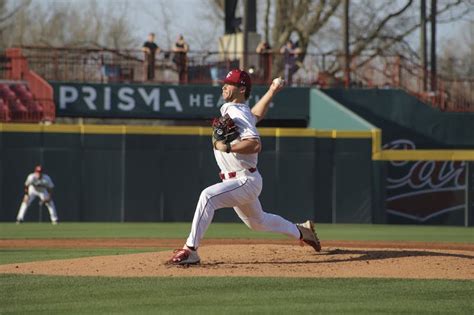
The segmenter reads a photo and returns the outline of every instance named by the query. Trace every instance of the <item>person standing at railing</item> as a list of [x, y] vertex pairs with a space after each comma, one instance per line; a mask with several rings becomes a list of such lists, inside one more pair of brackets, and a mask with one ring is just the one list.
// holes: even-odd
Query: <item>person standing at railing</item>
[[271, 76], [270, 72], [272, 59], [272, 51], [271, 47], [267, 41], [263, 40], [257, 45], [256, 51], [259, 55], [259, 72], [261, 79], [262, 77], [263, 82], [267, 83], [271, 80]]
[[292, 86], [292, 78], [296, 65], [296, 61], [298, 50], [295, 49], [294, 45], [291, 40], [288, 40], [285, 45], [281, 47], [280, 52], [283, 56], [284, 66], [284, 80], [287, 82], [288, 86]]
[[147, 74], [146, 79], [150, 81], [153, 81], [155, 77], [155, 64], [156, 54], [160, 54], [160, 50], [159, 46], [155, 43], [155, 35], [154, 33], [150, 33], [147, 38], [147, 41], [143, 44], [142, 51], [143, 51], [145, 55], [145, 59], [146, 73]]
[[173, 50], [174, 54], [173, 61], [177, 67], [177, 71], [179, 75], [179, 84], [183, 84], [187, 83], [187, 53], [189, 50], [189, 45], [185, 42], [184, 37], [181, 33], [174, 45]]

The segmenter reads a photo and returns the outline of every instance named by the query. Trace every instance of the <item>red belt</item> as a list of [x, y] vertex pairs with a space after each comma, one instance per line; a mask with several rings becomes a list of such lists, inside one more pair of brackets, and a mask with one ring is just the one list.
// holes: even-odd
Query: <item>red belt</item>
[[[235, 178], [237, 174], [237, 172], [228, 172], [227, 175], [228, 178]], [[222, 180], [226, 179], [225, 174], [226, 173], [219, 173], [219, 176], [221, 179]], [[250, 168], [247, 170], [251, 173], [253, 173], [258, 169], [254, 168]]]

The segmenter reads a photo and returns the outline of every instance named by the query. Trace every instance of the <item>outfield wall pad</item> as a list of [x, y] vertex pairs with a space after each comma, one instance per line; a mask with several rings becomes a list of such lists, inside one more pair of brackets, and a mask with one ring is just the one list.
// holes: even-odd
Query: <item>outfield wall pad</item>
[[[51, 126], [10, 124], [0, 125], [0, 221], [14, 221], [23, 193], [23, 183], [36, 164], [41, 163], [56, 185], [54, 196], [61, 221], [145, 221], [156, 222], [191, 221], [199, 195], [202, 189], [219, 181], [218, 170], [212, 152], [209, 128], [191, 127], [82, 126], [56, 125]], [[266, 211], [276, 213], [294, 221], [313, 219], [319, 222], [356, 223], [384, 222], [380, 213], [381, 195], [374, 193], [374, 166], [371, 161], [371, 132], [345, 133], [346, 138], [340, 138], [337, 132], [321, 132], [305, 129], [287, 129], [261, 128], [263, 150], [259, 158], [259, 169], [264, 179], [264, 188], [261, 195], [262, 205]], [[36, 203], [29, 210], [26, 220], [30, 221], [47, 220], [48, 216], [44, 209], [41, 218]], [[239, 221], [233, 211], [219, 210], [216, 214], [216, 221]]]
[[338, 130], [361, 131], [370, 131], [376, 129], [376, 127], [368, 122], [321, 91], [317, 89], [311, 89], [310, 94], [310, 121], [308, 127], [319, 130]]

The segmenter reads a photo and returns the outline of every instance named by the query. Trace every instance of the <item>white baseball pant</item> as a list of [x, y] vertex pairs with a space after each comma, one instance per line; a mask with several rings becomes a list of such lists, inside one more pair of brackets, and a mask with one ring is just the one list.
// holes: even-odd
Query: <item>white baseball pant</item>
[[192, 228], [185, 244], [190, 247], [198, 248], [201, 241], [213, 218], [215, 210], [227, 207], [233, 207], [235, 211], [243, 222], [252, 230], [274, 232], [284, 234], [299, 240], [300, 233], [295, 224], [277, 215], [264, 212], [258, 198], [262, 188], [262, 178], [258, 171], [251, 173], [248, 171], [244, 171], [235, 178], [226, 179], [222, 182], [211, 186], [203, 190], [200, 196], [192, 223]]
[[28, 198], [26, 202], [23, 200], [20, 207], [17, 217], [17, 221], [23, 221], [25, 215], [28, 208], [34, 200], [38, 197], [45, 204], [48, 209], [50, 216], [51, 222], [57, 222], [58, 218], [54, 202], [50, 197], [49, 193], [47, 191], [43, 192], [38, 191], [31, 185], [28, 190]]

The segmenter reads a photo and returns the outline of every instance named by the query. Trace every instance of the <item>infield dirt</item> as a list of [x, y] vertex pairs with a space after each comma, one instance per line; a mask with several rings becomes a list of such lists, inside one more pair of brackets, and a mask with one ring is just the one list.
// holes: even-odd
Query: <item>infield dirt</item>
[[[166, 265], [165, 262], [172, 256], [172, 250], [134, 254], [91, 257], [0, 265], [0, 273], [17, 274], [84, 276], [148, 277], [163, 276], [220, 276], [307, 277], [359, 277], [433, 279], [474, 279], [474, 245], [466, 244], [403, 242], [360, 242], [328, 241], [323, 244], [323, 250], [317, 254], [309, 246], [300, 247], [294, 241], [280, 240], [269, 240], [221, 239], [219, 240], [206, 240], [199, 251], [202, 261], [200, 265], [187, 268]], [[63, 240], [0, 240], [0, 248], [147, 248], [152, 247], [161, 248], [178, 248], [183, 240], [161, 239], [83, 239]]]

